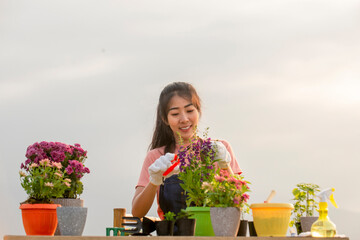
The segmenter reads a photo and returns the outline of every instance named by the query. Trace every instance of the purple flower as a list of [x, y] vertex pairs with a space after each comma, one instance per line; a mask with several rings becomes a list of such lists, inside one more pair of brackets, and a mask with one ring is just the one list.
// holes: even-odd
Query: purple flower
[[43, 141], [39, 143], [40, 147], [41, 147], [46, 150], [51, 150], [51, 145], [52, 147], [51, 143]]
[[77, 162], [76, 165], [76, 172], [84, 172], [83, 169], [83, 164], [81, 162]]
[[67, 168], [65, 169], [67, 174], [69, 175], [73, 173], [73, 170], [71, 166], [67, 166], [69, 167], [65, 167]]
[[51, 154], [51, 156], [53, 160], [53, 161], [58, 162], [63, 162], [65, 158], [65, 153], [61, 151], [53, 151]]
[[74, 160], [69, 160], [69, 165], [74, 168], [76, 168], [76, 167], [78, 163], [78, 161]]

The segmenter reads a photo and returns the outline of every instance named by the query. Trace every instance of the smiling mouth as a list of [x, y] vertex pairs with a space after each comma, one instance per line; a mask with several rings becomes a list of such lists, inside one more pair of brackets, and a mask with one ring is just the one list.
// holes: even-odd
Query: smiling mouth
[[187, 130], [192, 126], [188, 126], [186, 127], [180, 128], [180, 130]]

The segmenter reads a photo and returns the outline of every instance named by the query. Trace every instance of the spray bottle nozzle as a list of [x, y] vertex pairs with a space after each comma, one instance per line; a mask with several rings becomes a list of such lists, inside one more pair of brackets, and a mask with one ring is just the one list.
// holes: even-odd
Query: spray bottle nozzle
[[333, 192], [336, 190], [333, 188], [330, 188], [326, 189], [317, 194], [317, 195], [320, 199], [320, 202], [327, 202], [327, 200], [330, 200], [331, 204], [332, 203], [337, 209], [338, 207], [334, 199], [333, 194]]

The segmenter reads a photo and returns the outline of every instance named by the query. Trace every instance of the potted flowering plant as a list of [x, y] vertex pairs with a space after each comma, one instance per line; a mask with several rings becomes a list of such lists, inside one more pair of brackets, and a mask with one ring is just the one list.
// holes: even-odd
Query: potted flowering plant
[[246, 203], [249, 197], [246, 192], [249, 192], [248, 182], [244, 180], [242, 176], [229, 176], [227, 171], [216, 170], [215, 167], [218, 161], [216, 144], [213, 144], [214, 141], [207, 137], [207, 129], [203, 138], [195, 137], [187, 147], [181, 146], [178, 155], [180, 162], [180, 168], [179, 179], [183, 182], [180, 184], [187, 194], [187, 211], [191, 211], [196, 221], [195, 235], [199, 236], [213, 236], [214, 232], [211, 227], [210, 211], [210, 207], [239, 207]]
[[195, 234], [197, 236], [215, 236], [211, 226], [210, 211], [210, 207], [207, 206], [209, 202], [205, 190], [202, 186], [202, 182], [210, 182], [215, 176], [215, 170], [214, 165], [217, 160], [215, 157], [216, 152], [212, 146], [211, 139], [207, 137], [205, 132], [204, 139], [197, 137], [186, 147], [181, 145], [178, 155], [180, 162], [180, 170], [178, 177], [182, 182], [180, 185], [184, 190], [187, 196], [186, 203], [187, 207], [186, 210], [192, 214], [192, 218], [196, 219]]
[[54, 235], [57, 224], [57, 220], [56, 209], [59, 205], [52, 202], [51, 198], [61, 196], [64, 192], [70, 188], [71, 179], [65, 177], [65, 176], [61, 169], [62, 167], [61, 163], [52, 162], [48, 159], [42, 159], [37, 163], [33, 163], [28, 166], [25, 171], [21, 170], [20, 175], [21, 185], [29, 196], [25, 202], [21, 203], [20, 209], [22, 210], [22, 215], [24, 228], [27, 235]]
[[[73, 212], [76, 211], [79, 217], [81, 215], [82, 222], [85, 223], [87, 208], [83, 208], [83, 200], [77, 197], [83, 192], [83, 185], [81, 180], [84, 175], [91, 172], [84, 164], [87, 157], [87, 152], [78, 144], [70, 145], [59, 142], [49, 142], [43, 141], [39, 143], [37, 142], [28, 147], [25, 155], [27, 159], [25, 162], [21, 164], [21, 169], [28, 171], [32, 164], [37, 164], [44, 159], [48, 159], [51, 164], [58, 164], [62, 173], [64, 174], [64, 178], [69, 179], [68, 184], [71, 185], [60, 194], [53, 195], [52, 200], [54, 203], [59, 204], [63, 207], [74, 207], [71, 209], [57, 209], [59, 221], [66, 218], [59, 215], [69, 211]], [[61, 235], [59, 228], [58, 226], [54, 235]], [[82, 228], [75, 231], [78, 233], [82, 232]]]
[[189, 146], [185, 147], [181, 146], [179, 151], [178, 156], [180, 160], [180, 168], [179, 179], [182, 180], [181, 186], [187, 194], [187, 200], [186, 202], [187, 206], [206, 207], [208, 204], [208, 200], [206, 192], [206, 189], [202, 187], [203, 182], [210, 182], [215, 176], [215, 170], [214, 165], [217, 160], [215, 160], [215, 151], [212, 147], [211, 139], [209, 138], [205, 139], [197, 138], [191, 142]]
[[[235, 237], [237, 235], [239, 228], [241, 212], [239, 207], [244, 207], [250, 196], [246, 193], [250, 191], [248, 186], [249, 182], [244, 180], [242, 175], [229, 175], [228, 171], [218, 169], [217, 174], [212, 181], [203, 183], [203, 187], [208, 197], [210, 207], [211, 205], [210, 213], [212, 225], [216, 236], [231, 236]], [[226, 216], [227, 221], [223, 221]]]
[[43, 159], [49, 159], [51, 163], [61, 163], [61, 169], [64, 173], [65, 177], [71, 180], [70, 184], [71, 186], [59, 197], [66, 198], [77, 198], [83, 191], [83, 185], [81, 180], [85, 173], [90, 173], [90, 171], [84, 164], [87, 157], [87, 151], [81, 148], [80, 144], [70, 145], [58, 142], [47, 142], [43, 141], [37, 144], [37, 142], [27, 148], [26, 155], [26, 159], [25, 163], [21, 164], [21, 168], [27, 170], [31, 164], [35, 163], [37, 164]]

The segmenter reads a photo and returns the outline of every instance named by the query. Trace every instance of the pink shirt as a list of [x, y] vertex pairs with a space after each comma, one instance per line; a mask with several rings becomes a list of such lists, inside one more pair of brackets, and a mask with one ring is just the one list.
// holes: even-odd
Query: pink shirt
[[[149, 182], [149, 174], [148, 169], [152, 163], [158, 159], [160, 157], [165, 154], [164, 152], [165, 146], [158, 148], [149, 151], [146, 156], [144, 161], [138, 182], [135, 188], [140, 187], [146, 187]], [[241, 174], [242, 172], [234, 155], [232, 149], [230, 145], [227, 141], [223, 140], [218, 141], [222, 142], [227, 149], [231, 156], [231, 160], [230, 165], [232, 169], [235, 174]], [[158, 210], [158, 214], [161, 219], [163, 218], [163, 213], [161, 209], [160, 210], [158, 195], [159, 197], [159, 189], [158, 187], [157, 196]], [[178, 152], [179, 148], [178, 144], [174, 152]]]

